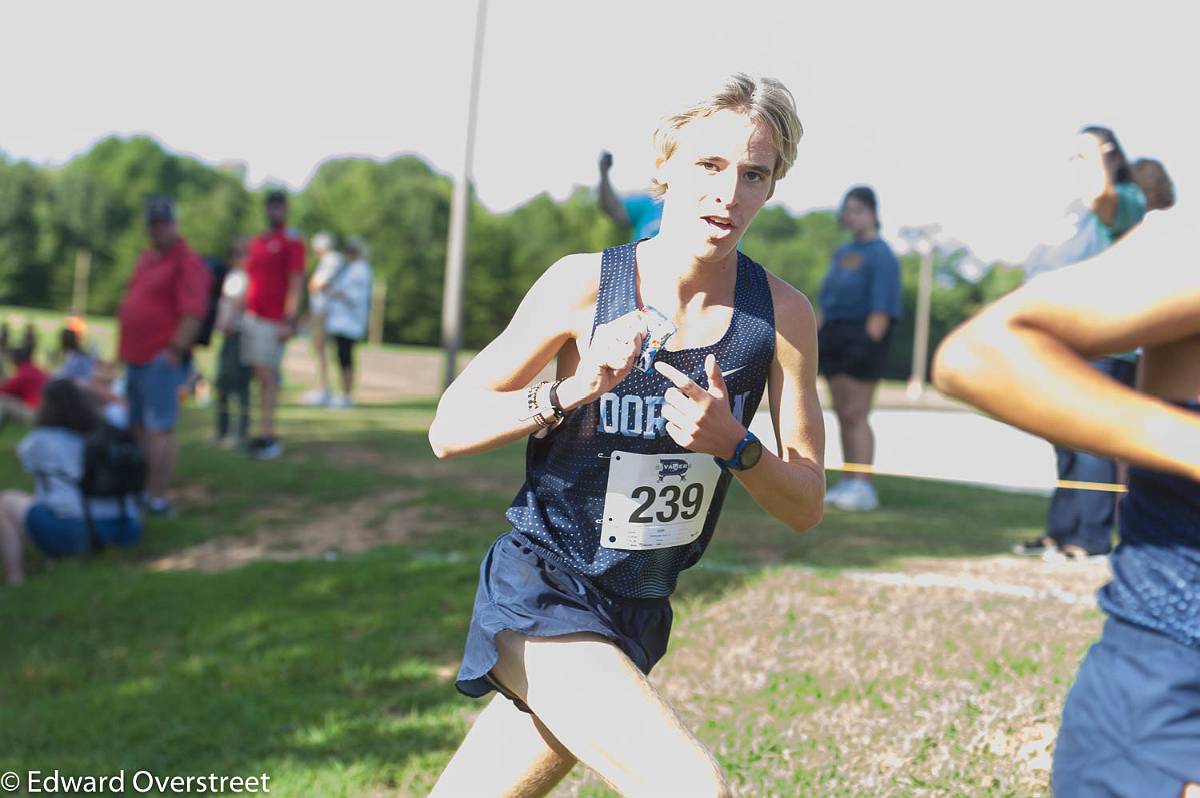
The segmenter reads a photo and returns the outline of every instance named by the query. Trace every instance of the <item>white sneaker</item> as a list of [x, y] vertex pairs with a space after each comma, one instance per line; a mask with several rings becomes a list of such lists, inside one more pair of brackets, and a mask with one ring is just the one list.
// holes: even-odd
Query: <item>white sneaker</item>
[[309, 406], [316, 406], [321, 407], [330, 405], [331, 397], [329, 392], [320, 388], [316, 388], [305, 393], [301, 398], [302, 404]]
[[826, 491], [824, 498], [824, 504], [828, 506], [834, 504], [838, 498], [845, 490], [851, 481], [843, 478], [834, 486]]
[[839, 494], [834, 503], [838, 509], [851, 512], [872, 511], [878, 508], [879, 504], [878, 494], [870, 481], [862, 479], [855, 479], [850, 481], [845, 491]]
[[276, 439], [264, 440], [263, 438], [255, 441], [251, 442], [249, 449], [250, 456], [254, 459], [264, 461], [276, 459], [282, 455], [283, 451], [283, 445]]
[[331, 399], [328, 404], [329, 407], [336, 409], [347, 409], [352, 407], [353, 405], [351, 398], [345, 394], [340, 394]]

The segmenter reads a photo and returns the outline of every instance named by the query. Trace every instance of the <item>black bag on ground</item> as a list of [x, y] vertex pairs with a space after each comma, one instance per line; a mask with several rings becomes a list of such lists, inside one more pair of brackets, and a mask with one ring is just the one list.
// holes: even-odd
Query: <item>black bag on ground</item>
[[130, 432], [108, 424], [103, 424], [86, 438], [83, 455], [83, 475], [79, 485], [83, 501], [84, 514], [91, 545], [94, 551], [103, 548], [103, 541], [98, 539], [90, 512], [89, 499], [96, 498], [117, 499], [120, 503], [122, 521], [126, 518], [126, 497], [139, 497], [145, 485], [146, 465], [144, 456], [136, 440]]

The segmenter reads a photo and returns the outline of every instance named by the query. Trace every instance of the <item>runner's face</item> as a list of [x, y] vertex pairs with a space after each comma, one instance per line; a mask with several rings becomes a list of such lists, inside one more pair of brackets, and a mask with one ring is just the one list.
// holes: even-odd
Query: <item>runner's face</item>
[[660, 181], [667, 183], [663, 213], [663, 231], [674, 237], [693, 242], [697, 255], [706, 258], [718, 258], [731, 254], [757, 212], [773, 193], [774, 182], [772, 176], [777, 157], [768, 128], [745, 115], [731, 111], [719, 111], [708, 117], [696, 119], [679, 130], [677, 147], [670, 159], [660, 165]]

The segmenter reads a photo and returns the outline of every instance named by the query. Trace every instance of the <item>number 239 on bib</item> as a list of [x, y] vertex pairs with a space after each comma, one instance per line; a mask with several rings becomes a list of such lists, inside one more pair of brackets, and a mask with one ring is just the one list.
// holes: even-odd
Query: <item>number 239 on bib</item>
[[721, 470], [710, 455], [697, 453], [659, 454], [643, 454], [615, 451], [611, 455], [601, 532], [601, 545], [606, 548], [629, 550], [645, 550], [685, 545], [695, 540], [703, 531], [713, 493], [721, 476]]

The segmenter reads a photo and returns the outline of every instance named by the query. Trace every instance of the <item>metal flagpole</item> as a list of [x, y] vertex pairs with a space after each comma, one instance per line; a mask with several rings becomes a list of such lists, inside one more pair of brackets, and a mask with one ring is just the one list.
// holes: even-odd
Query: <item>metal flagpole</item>
[[473, 62], [469, 94], [469, 104], [463, 170], [456, 177], [450, 214], [442, 316], [442, 335], [444, 355], [443, 390], [450, 385], [456, 375], [456, 360], [462, 337], [462, 298], [465, 275], [470, 189], [481, 65], [485, 26], [487, 0], [477, 0], [477, 10]]
[[901, 228], [899, 234], [908, 244], [910, 251], [916, 251], [920, 256], [920, 263], [913, 349], [912, 367], [906, 392], [910, 399], [917, 400], [923, 395], [928, 375], [928, 345], [929, 341], [933, 271], [937, 237], [941, 230], [940, 225], [928, 224], [922, 226]]
[[933, 264], [934, 254], [932, 244], [926, 237], [918, 242], [918, 251], [920, 255], [920, 266], [911, 375], [907, 385], [907, 395], [912, 399], [920, 398], [923, 394], [927, 380], [928, 364], [928, 350], [930, 323]]

